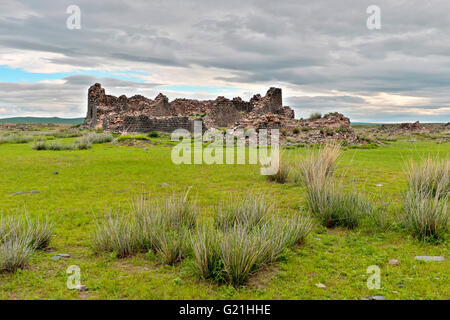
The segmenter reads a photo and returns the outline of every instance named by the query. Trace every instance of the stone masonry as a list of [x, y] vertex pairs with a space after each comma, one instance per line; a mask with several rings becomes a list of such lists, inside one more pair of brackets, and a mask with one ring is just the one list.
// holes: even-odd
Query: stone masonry
[[201, 101], [190, 99], [176, 99], [170, 102], [166, 96], [160, 93], [154, 100], [138, 95], [128, 98], [123, 95], [119, 97], [107, 95], [101, 85], [97, 83], [90, 87], [88, 93], [88, 110], [84, 126], [91, 128], [102, 128], [109, 131], [126, 132], [145, 132], [156, 131], [171, 132], [176, 129], [181, 128], [186, 129], [192, 132], [194, 120], [202, 120], [205, 128], [228, 128], [249, 118], [256, 118], [269, 114], [285, 120], [294, 119], [294, 112], [291, 108], [282, 106], [282, 91], [278, 88], [270, 88], [264, 97], [258, 94], [248, 101], [244, 101], [239, 96], [231, 100], [224, 97], [219, 97], [214, 100]]

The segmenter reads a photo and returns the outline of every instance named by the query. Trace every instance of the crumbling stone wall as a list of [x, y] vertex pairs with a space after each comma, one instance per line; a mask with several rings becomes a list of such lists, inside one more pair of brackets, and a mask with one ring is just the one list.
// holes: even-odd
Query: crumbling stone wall
[[193, 120], [186, 117], [178, 117], [154, 118], [142, 115], [138, 116], [126, 116], [123, 123], [123, 131], [130, 132], [141, 132], [145, 133], [153, 131], [166, 132], [172, 132], [177, 129], [185, 129], [190, 132], [194, 132], [194, 121], [202, 121], [200, 120]]
[[201, 118], [205, 127], [210, 128], [232, 127], [236, 123], [247, 118], [257, 117], [269, 113], [288, 119], [294, 119], [294, 112], [291, 108], [282, 106], [282, 91], [278, 88], [270, 88], [264, 97], [258, 94], [249, 101], [245, 101], [238, 97], [231, 100], [224, 97], [219, 97], [214, 100], [201, 101], [190, 99], [176, 99], [170, 103], [167, 97], [160, 93], [154, 100], [138, 95], [128, 98], [123, 95], [119, 97], [107, 95], [101, 85], [97, 83], [90, 87], [88, 93], [88, 110], [84, 125], [91, 128], [102, 127], [106, 130], [119, 131], [163, 131], [171, 130], [175, 124], [179, 124], [181, 128], [190, 128], [193, 120]]

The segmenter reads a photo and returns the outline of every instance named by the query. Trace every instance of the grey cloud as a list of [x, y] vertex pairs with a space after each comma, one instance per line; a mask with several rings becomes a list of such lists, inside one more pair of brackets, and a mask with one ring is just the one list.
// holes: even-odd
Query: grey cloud
[[[356, 95], [372, 96], [382, 92], [428, 98], [428, 106], [448, 105], [446, 98], [450, 81], [450, 4], [447, 0], [436, 0], [431, 3], [420, 0], [378, 0], [376, 4], [381, 7], [382, 30], [371, 31], [366, 28], [366, 7], [375, 3], [368, 0], [317, 1], [297, 0], [274, 1], [264, 0], [195, 1], [161, 0], [150, 1], [138, 0], [126, 3], [118, 0], [77, 1], [82, 13], [82, 29], [77, 31], [67, 30], [65, 9], [74, 1], [27, 0], [19, 1], [8, 0], [12, 9], [0, 13], [0, 48], [60, 53], [61, 57], [51, 57], [48, 62], [84, 68], [100, 68], [110, 65], [129, 63], [144, 65], [150, 69], [154, 66], [173, 67], [192, 70], [193, 78], [191, 85], [205, 85], [195, 82], [196, 67], [225, 69], [226, 75], [218, 73], [215, 80], [243, 88], [248, 84], [267, 86], [277, 83], [298, 91], [313, 92], [324, 95], [315, 98], [297, 97], [299, 108], [308, 105], [325, 108], [334, 104], [349, 112], [363, 102], [344, 100]], [[150, 89], [154, 84], [127, 83], [105, 79], [113, 88]], [[67, 78], [67, 86], [79, 86], [89, 79]], [[338, 92], [334, 101], [324, 97], [331, 92]], [[79, 97], [85, 93], [77, 90], [73, 95]], [[34, 89], [16, 86], [28, 91]], [[6, 101], [1, 98], [0, 105]]]

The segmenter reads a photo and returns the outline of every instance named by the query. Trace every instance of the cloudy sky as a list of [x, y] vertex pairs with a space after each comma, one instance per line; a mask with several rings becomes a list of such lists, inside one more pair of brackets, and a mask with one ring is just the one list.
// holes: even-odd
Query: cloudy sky
[[[83, 0], [0, 0], [0, 117], [31, 116], [84, 117], [86, 112], [87, 88], [95, 82], [100, 82], [109, 94], [143, 95], [154, 98], [160, 91], [173, 99], [177, 97], [208, 99], [218, 96], [250, 98], [254, 93], [264, 94], [271, 85], [283, 88], [284, 104], [294, 108], [297, 118], [308, 117], [311, 112], [341, 112], [355, 121], [374, 122], [396, 122], [401, 121], [450, 122], [450, 2], [446, 0], [332, 0], [234, 1], [153, 0], [149, 1]], [[366, 22], [370, 15], [366, 12], [368, 5], [377, 5], [381, 10], [381, 30], [368, 30]], [[77, 5], [81, 11], [81, 29], [68, 30], [66, 22], [70, 15], [65, 12], [70, 5]]]

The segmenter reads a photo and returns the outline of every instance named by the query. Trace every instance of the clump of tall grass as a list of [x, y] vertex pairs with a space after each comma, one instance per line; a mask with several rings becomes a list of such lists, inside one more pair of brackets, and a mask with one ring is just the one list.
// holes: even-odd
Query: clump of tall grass
[[360, 222], [361, 218], [369, 214], [372, 210], [371, 204], [358, 192], [354, 190], [349, 191], [344, 189], [340, 183], [334, 179], [334, 173], [337, 160], [341, 153], [341, 149], [339, 144], [327, 144], [315, 153], [311, 153], [298, 164], [298, 179], [305, 187], [307, 204], [310, 210], [321, 222], [325, 227], [343, 226], [351, 229], [356, 227]]
[[369, 201], [363, 197], [360, 193], [355, 190], [347, 190], [335, 182], [330, 182], [322, 187], [320, 190], [314, 190], [311, 194], [308, 190], [307, 195], [307, 202], [311, 211], [321, 222], [324, 226], [328, 227], [343, 226], [352, 229], [358, 226], [362, 218], [370, 215], [373, 209]]
[[136, 252], [138, 246], [136, 234], [134, 232], [134, 227], [133, 222], [130, 221], [127, 215], [123, 214], [114, 215], [110, 215], [104, 219], [101, 223], [97, 221], [97, 226], [95, 232], [94, 230], [93, 243], [94, 247], [99, 251], [114, 252], [120, 257], [125, 257]]
[[27, 265], [29, 259], [34, 251], [45, 249], [49, 244], [53, 233], [51, 225], [47, 221], [33, 220], [26, 216], [7, 218], [0, 216], [0, 272], [5, 271], [10, 272]]
[[216, 225], [219, 229], [226, 230], [233, 227], [237, 224], [240, 224], [250, 229], [265, 222], [272, 207], [267, 204], [263, 194], [247, 194], [238, 199], [231, 198], [227, 201], [223, 201], [219, 207], [219, 213], [215, 220]]
[[32, 146], [33, 149], [38, 151], [43, 150], [59, 151], [68, 150], [73, 150], [77, 148], [75, 145], [71, 144], [63, 144], [57, 141], [35, 141]]
[[449, 213], [448, 210], [448, 202], [450, 194], [450, 162], [447, 158], [442, 160], [430, 156], [418, 162], [409, 161], [406, 166], [406, 173], [408, 181], [408, 188], [403, 197], [404, 212], [403, 223], [413, 236], [422, 241], [438, 241], [445, 238], [448, 228]]
[[277, 261], [285, 250], [303, 241], [312, 228], [311, 220], [299, 217], [277, 218], [271, 213], [272, 208], [265, 203], [262, 195], [248, 194], [239, 201], [226, 202], [220, 208], [214, 224], [204, 226], [191, 236], [191, 244], [195, 259], [197, 272], [201, 278], [210, 279], [217, 281], [222, 281], [237, 286], [244, 284], [251, 275], [267, 264]]
[[168, 264], [172, 264], [179, 261], [184, 256], [187, 251], [187, 232], [196, 225], [196, 219], [197, 211], [195, 202], [187, 198], [187, 193], [181, 196], [175, 195], [166, 198], [155, 200], [148, 200], [143, 196], [136, 199], [132, 204], [130, 211], [116, 216], [109, 216], [105, 221], [97, 222], [97, 227], [94, 234], [93, 243], [95, 248], [99, 251], [104, 251], [115, 252], [119, 257], [123, 257], [140, 252], [153, 251], [161, 256], [163, 261]]
[[0, 135], [0, 144], [20, 144], [27, 143], [33, 141], [33, 137], [29, 135], [12, 134], [8, 134], [6, 135]]
[[112, 134], [107, 132], [105, 133], [90, 133], [82, 137], [88, 140], [91, 144], [100, 144], [110, 142], [112, 142], [114, 138]]
[[12, 272], [18, 269], [23, 268], [28, 265], [29, 260], [33, 253], [33, 248], [29, 245], [28, 240], [23, 238], [17, 237], [10, 237], [1, 243], [0, 244], [0, 272]]
[[186, 228], [178, 228], [174, 230], [168, 229], [166, 226], [166, 228], [155, 234], [155, 251], [164, 263], [171, 265], [181, 261], [186, 255], [189, 249], [188, 232]]
[[450, 194], [450, 163], [449, 159], [441, 159], [437, 158], [433, 159], [430, 155], [428, 157], [418, 162], [411, 160], [406, 164], [406, 172], [409, 188], [412, 192], [423, 195], [428, 194], [433, 197], [435, 197], [439, 189], [439, 196], [444, 196]]
[[449, 216], [448, 206], [449, 194], [442, 194], [439, 188], [436, 190], [429, 190], [428, 192], [421, 190], [410, 189], [403, 195], [404, 213], [403, 220], [404, 224], [414, 237], [423, 241], [439, 241], [445, 239], [448, 230]]
[[333, 176], [335, 169], [337, 160], [341, 153], [341, 146], [336, 143], [329, 143], [320, 148], [317, 152], [311, 152], [297, 164], [297, 181], [303, 184], [307, 187], [311, 185], [319, 186], [325, 184], [327, 179]]
[[222, 280], [222, 271], [223, 267], [221, 257], [221, 253], [219, 245], [223, 237], [223, 234], [217, 231], [213, 226], [205, 224], [198, 228], [191, 236], [191, 246], [195, 259], [197, 271], [200, 277], [204, 279], [210, 279], [218, 281]]
[[283, 184], [287, 182], [290, 175], [292, 171], [292, 163], [286, 159], [285, 155], [281, 154], [280, 154], [278, 158], [278, 170], [276, 174], [266, 176], [268, 181], [275, 181], [275, 182]]
[[76, 140], [73, 146], [74, 149], [83, 150], [87, 150], [91, 148], [92, 148], [92, 143], [91, 139], [87, 136], [84, 136]]

